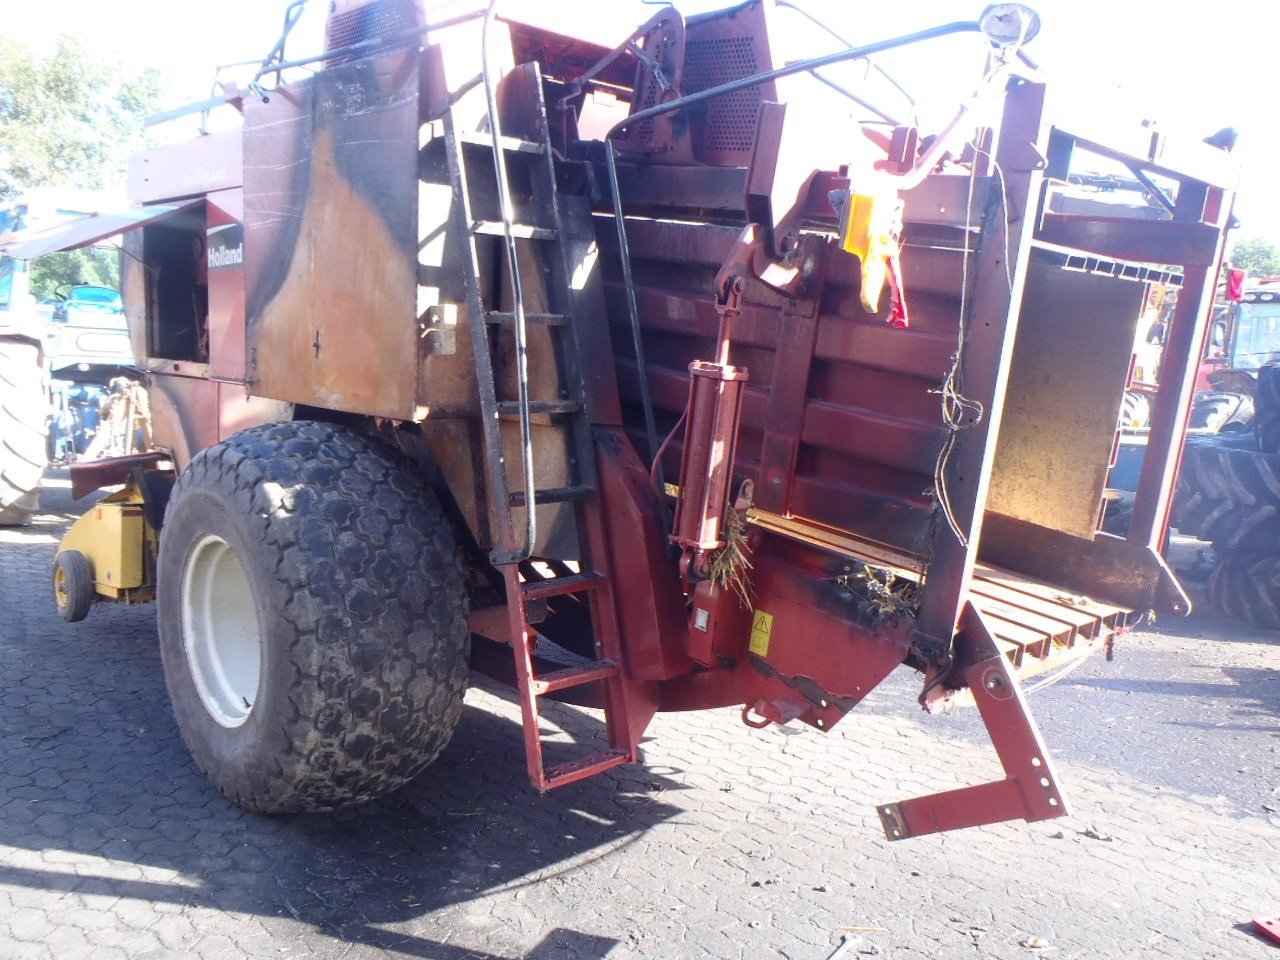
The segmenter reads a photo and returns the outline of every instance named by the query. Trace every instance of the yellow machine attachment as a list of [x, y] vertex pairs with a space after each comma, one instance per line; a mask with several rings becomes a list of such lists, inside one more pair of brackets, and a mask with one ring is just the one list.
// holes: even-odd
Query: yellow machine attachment
[[126, 478], [122, 488], [97, 502], [76, 522], [62, 539], [53, 566], [53, 587], [58, 612], [68, 622], [84, 620], [95, 601], [138, 603], [153, 601], [155, 589], [155, 560], [158, 544], [158, 532], [147, 517], [147, 496], [139, 474]]

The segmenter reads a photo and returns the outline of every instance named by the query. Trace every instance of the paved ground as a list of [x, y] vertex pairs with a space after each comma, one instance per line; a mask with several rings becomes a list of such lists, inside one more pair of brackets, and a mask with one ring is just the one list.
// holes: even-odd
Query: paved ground
[[1073, 801], [1075, 816], [1037, 825], [1010, 824], [894, 844], [884, 842], [872, 805], [992, 776], [994, 761], [974, 715], [928, 718], [918, 713], [908, 676], [883, 688], [831, 734], [747, 731], [730, 710], [658, 719], [644, 766], [537, 797], [524, 780], [517, 710], [492, 689], [474, 689], [463, 725], [442, 759], [418, 781], [382, 803], [341, 815], [266, 819], [242, 813], [211, 791], [184, 751], [165, 698], [151, 610], [98, 608], [86, 623], [66, 626], [55, 616], [45, 580], [57, 538], [73, 507], [57, 477], [44, 501], [52, 513], [26, 530], [0, 532], [0, 957], [337, 957], [514, 958], [684, 957], [825, 958], [847, 934], [854, 958], [1276, 958], [1280, 951], [1247, 932], [1251, 915], [1280, 912], [1280, 640], [1199, 616], [1124, 639], [1112, 664], [1094, 660], [1032, 699]]

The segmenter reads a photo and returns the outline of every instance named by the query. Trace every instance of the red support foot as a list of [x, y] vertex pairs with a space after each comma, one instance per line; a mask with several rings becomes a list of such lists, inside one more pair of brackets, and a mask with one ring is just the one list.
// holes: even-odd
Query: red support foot
[[971, 604], [966, 606], [955, 654], [965, 666], [963, 675], [971, 690], [1007, 777], [1001, 780], [880, 806], [878, 810], [888, 840], [895, 840], [1015, 819], [1038, 821], [1063, 816], [1069, 812], [1067, 801], [1059, 788], [1041, 734], [1029, 710], [1017, 678], [1004, 656], [1000, 653], [979, 612]]

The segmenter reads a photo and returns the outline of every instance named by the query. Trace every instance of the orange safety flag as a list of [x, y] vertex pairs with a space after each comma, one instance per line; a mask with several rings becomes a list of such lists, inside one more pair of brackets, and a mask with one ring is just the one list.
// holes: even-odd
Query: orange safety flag
[[892, 180], [877, 177], [862, 185], [863, 191], [851, 190], [846, 205], [841, 241], [843, 249], [859, 258], [861, 266], [861, 303], [868, 313], [877, 313], [885, 284], [889, 286], [892, 299], [888, 321], [895, 326], [908, 327], [909, 319], [901, 281], [899, 233], [902, 225], [903, 203]]

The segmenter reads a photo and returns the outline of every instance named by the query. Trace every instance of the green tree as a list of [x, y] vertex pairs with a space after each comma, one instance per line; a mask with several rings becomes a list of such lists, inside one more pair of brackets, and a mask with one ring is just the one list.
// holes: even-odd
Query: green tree
[[1230, 252], [1229, 258], [1233, 266], [1245, 268], [1251, 276], [1266, 276], [1280, 274], [1280, 247], [1257, 237], [1242, 239], [1235, 244]]
[[[160, 87], [160, 75], [153, 69], [138, 71], [105, 56], [83, 40], [63, 35], [49, 55], [41, 57], [10, 38], [0, 37], [0, 205], [35, 187], [52, 186], [91, 190], [121, 185], [128, 156], [142, 145], [143, 117], [155, 109]], [[38, 297], [50, 297], [58, 286], [81, 281], [118, 286], [118, 259], [101, 251], [86, 250], [52, 255], [36, 263], [31, 270], [31, 292]]]
[[120, 268], [118, 252], [112, 249], [90, 247], [83, 249], [48, 255], [34, 262], [30, 270], [30, 289], [37, 299], [49, 298], [68, 287], [78, 284], [91, 284], [119, 290]]

